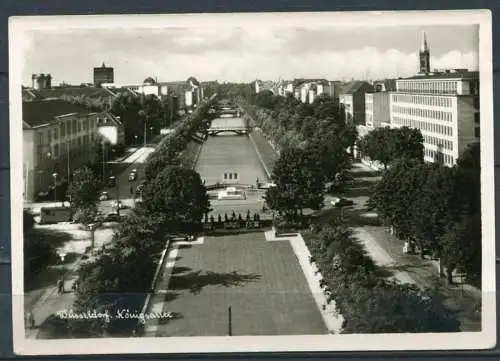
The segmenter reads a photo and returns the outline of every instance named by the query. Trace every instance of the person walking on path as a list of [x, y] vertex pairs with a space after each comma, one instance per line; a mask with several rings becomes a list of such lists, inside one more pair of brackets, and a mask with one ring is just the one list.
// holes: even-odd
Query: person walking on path
[[32, 312], [28, 312], [25, 317], [26, 322], [26, 326], [30, 329], [34, 329], [35, 327], [35, 321], [34, 316]]
[[63, 279], [59, 279], [57, 283], [58, 294], [60, 295], [64, 293], [64, 283]]

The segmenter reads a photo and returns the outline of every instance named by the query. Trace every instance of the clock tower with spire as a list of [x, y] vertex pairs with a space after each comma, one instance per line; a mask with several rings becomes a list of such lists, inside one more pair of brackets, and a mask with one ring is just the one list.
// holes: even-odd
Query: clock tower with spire
[[429, 74], [430, 72], [430, 56], [429, 47], [428, 47], [426, 34], [427, 33], [423, 32], [422, 37], [422, 41], [419, 53], [419, 73], [424, 74]]

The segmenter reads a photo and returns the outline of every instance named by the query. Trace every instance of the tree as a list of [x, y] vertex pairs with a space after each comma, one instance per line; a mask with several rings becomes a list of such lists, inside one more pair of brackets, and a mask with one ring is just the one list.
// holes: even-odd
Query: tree
[[276, 186], [269, 188], [266, 194], [266, 199], [271, 209], [274, 209], [285, 213], [288, 218], [294, 218], [304, 208], [320, 209], [323, 203], [324, 182], [324, 178], [319, 160], [315, 155], [298, 148], [290, 148], [282, 151], [273, 169], [273, 179]]
[[441, 297], [436, 293], [427, 294], [412, 285], [383, 282], [370, 289], [355, 283], [348, 286], [351, 290], [344, 293], [350, 297], [344, 300], [344, 310], [343, 315], [345, 319], [342, 333], [403, 333], [456, 332], [460, 331], [460, 323], [453, 314], [444, 307]]
[[[144, 294], [148, 292], [159, 257], [161, 251], [164, 247], [166, 231], [164, 227], [164, 216], [156, 213], [150, 213], [143, 209], [136, 208], [118, 227], [113, 236], [113, 241], [97, 251], [94, 259], [83, 264], [79, 271], [80, 285], [74, 307], [77, 313], [91, 309], [112, 316], [121, 310], [127, 309], [132, 313], [140, 312], [144, 301]], [[131, 331], [137, 324], [137, 319], [122, 319], [111, 316], [107, 323], [105, 319], [91, 319], [72, 323], [73, 332], [86, 336], [101, 336], [105, 332], [112, 334], [129, 336]]]
[[171, 231], [191, 231], [198, 228], [201, 224], [203, 215], [210, 211], [210, 204], [207, 192], [198, 173], [192, 170], [179, 167], [171, 166], [165, 168], [158, 174], [156, 178], [146, 184], [143, 191], [143, 201], [146, 207], [150, 212], [161, 213], [165, 215], [166, 223]]
[[61, 236], [61, 235], [54, 232], [34, 228], [35, 222], [32, 214], [28, 210], [23, 210], [23, 241], [24, 246], [23, 250], [24, 256], [24, 275], [26, 280], [30, 277], [38, 274], [48, 266], [57, 260], [57, 255], [53, 244], [58, 241], [64, 241]]
[[401, 157], [409, 159], [415, 159], [423, 161], [424, 155], [423, 137], [419, 129], [414, 129], [407, 127], [400, 127], [402, 128], [392, 129], [393, 136], [392, 141], [390, 144], [393, 158]]
[[442, 262], [446, 270], [447, 280], [449, 284], [453, 284], [453, 272], [459, 267], [466, 272], [467, 278], [476, 285], [480, 286], [481, 282], [482, 258], [482, 239], [481, 216], [479, 212], [472, 216], [466, 215], [459, 221], [450, 224], [447, 230], [443, 235], [441, 240], [442, 252]]
[[439, 240], [445, 232], [446, 228], [456, 217], [457, 209], [455, 181], [455, 171], [451, 168], [435, 164], [423, 163], [411, 171], [410, 177], [421, 179], [420, 187], [416, 186], [412, 195], [412, 205], [411, 212], [407, 213], [410, 218], [410, 225], [413, 238], [420, 247], [436, 253], [438, 257], [441, 250]]
[[392, 150], [390, 145], [392, 132], [387, 126], [382, 128], [377, 128], [370, 132], [365, 136], [360, 144], [362, 148], [361, 150], [363, 154], [373, 160], [381, 162], [384, 166], [384, 168], [387, 168], [388, 164], [393, 160], [392, 156], [393, 156]]
[[456, 170], [457, 188], [461, 190], [460, 196], [461, 208], [462, 211], [468, 214], [481, 213], [481, 175], [480, 152], [480, 142], [475, 142], [467, 147], [457, 161]]
[[371, 159], [378, 161], [383, 164], [385, 169], [393, 161], [400, 158], [423, 160], [423, 138], [419, 129], [411, 129], [407, 127], [393, 129], [386, 127], [381, 128], [377, 128], [368, 133], [360, 143], [362, 153]]
[[75, 221], [84, 225], [90, 233], [91, 237], [91, 246], [94, 247], [95, 239], [95, 232], [100, 224], [100, 221], [97, 219], [98, 211], [99, 183], [91, 169], [86, 166], [75, 171], [73, 175], [73, 179], [69, 186], [68, 192], [73, 213], [73, 218]]

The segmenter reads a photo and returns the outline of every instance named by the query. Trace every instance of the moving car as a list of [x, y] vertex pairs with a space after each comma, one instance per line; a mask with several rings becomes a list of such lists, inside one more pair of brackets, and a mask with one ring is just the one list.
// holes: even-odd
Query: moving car
[[137, 179], [137, 173], [133, 171], [129, 174], [128, 179], [129, 182], [134, 181]]

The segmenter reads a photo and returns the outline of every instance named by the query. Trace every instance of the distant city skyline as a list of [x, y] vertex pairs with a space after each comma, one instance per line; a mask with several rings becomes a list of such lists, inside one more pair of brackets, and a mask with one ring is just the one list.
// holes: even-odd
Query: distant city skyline
[[93, 68], [104, 64], [114, 68], [116, 84], [138, 84], [150, 76], [161, 81], [181, 81], [193, 76], [200, 81], [241, 82], [247, 83], [257, 79], [268, 80], [303, 78], [323, 78], [330, 80], [366, 79], [370, 80], [410, 76], [418, 72], [418, 52], [420, 47], [422, 32], [426, 32], [431, 54], [431, 68], [466, 68], [478, 71], [478, 27], [474, 25], [447, 25], [441, 26], [333, 27], [312, 28], [280, 27], [187, 28], [90, 30], [86, 29], [40, 30], [28, 32], [25, 45], [25, 65], [23, 75], [23, 85], [31, 86], [31, 74], [51, 73], [53, 86], [63, 82], [76, 85], [93, 81]]

